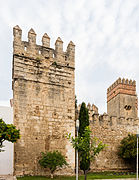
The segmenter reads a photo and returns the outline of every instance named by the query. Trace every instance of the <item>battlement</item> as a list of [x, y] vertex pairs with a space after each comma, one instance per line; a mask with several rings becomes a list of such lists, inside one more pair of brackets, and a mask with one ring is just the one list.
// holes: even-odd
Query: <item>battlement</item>
[[104, 126], [106, 127], [107, 125], [107, 128], [114, 127], [116, 128], [118, 126], [127, 128], [127, 126], [137, 126], [139, 121], [139, 120], [137, 117], [136, 119], [132, 118], [121, 117], [113, 116], [109, 116], [108, 114], [104, 113], [103, 115], [95, 114], [92, 115], [92, 120], [89, 122], [92, 123], [97, 126]]
[[[121, 125], [123, 129], [123, 127], [127, 128], [127, 126], [137, 126], [139, 121], [139, 118], [133, 118], [125, 117], [111, 116], [108, 114], [104, 112], [103, 114], [99, 114], [98, 112], [98, 108], [93, 104], [92, 106], [90, 103], [88, 103], [87, 108], [88, 108], [88, 112], [89, 116], [90, 126], [93, 126], [98, 128], [103, 127], [107, 127], [109, 130], [111, 127], [115, 128], [113, 127], [117, 128], [117, 126], [121, 127]], [[79, 113], [81, 106], [82, 105], [78, 105], [78, 113]]]
[[120, 78], [114, 82], [107, 90], [107, 102], [108, 102], [112, 99], [119, 94], [126, 94], [136, 96], [136, 83], [135, 79], [134, 81], [126, 79], [123, 78], [123, 79]]
[[55, 49], [50, 48], [50, 37], [45, 33], [42, 38], [42, 45], [37, 45], [36, 42], [36, 36], [37, 36], [34, 30], [33, 31], [32, 27], [28, 33], [28, 41], [22, 41], [22, 31], [21, 29], [18, 25], [13, 28], [13, 33], [14, 37], [13, 46], [14, 55], [23, 56], [32, 58], [36, 59], [35, 58], [45, 59], [48, 60], [48, 59], [53, 62], [54, 62], [71, 67], [74, 67], [75, 51], [75, 46], [73, 42], [71, 40], [69, 43], [67, 47], [66, 52], [63, 51], [63, 42], [60, 37], [58, 37], [55, 43]]
[[[87, 106], [88, 111], [94, 113], [92, 114], [97, 113], [98, 113], [98, 107], [93, 104], [91, 105], [89, 102]], [[79, 104], [77, 108], [78, 109], [78, 113], [79, 113], [81, 106], [81, 104]]]

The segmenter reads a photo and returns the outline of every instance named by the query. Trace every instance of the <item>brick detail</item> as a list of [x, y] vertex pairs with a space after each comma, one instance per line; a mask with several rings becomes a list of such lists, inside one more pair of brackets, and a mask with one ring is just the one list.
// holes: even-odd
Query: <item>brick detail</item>
[[135, 81], [131, 81], [130, 79], [130, 81], [122, 79], [121, 81], [120, 77], [116, 82], [111, 85], [107, 90], [107, 102], [108, 102], [119, 94], [125, 94], [129, 95], [136, 96], [136, 83]]
[[107, 102], [108, 102], [112, 99], [119, 94], [125, 94], [129, 95], [136, 96], [136, 86], [134, 85], [135, 86], [131, 85], [119, 84], [118, 85], [111, 90], [112, 91], [107, 92]]

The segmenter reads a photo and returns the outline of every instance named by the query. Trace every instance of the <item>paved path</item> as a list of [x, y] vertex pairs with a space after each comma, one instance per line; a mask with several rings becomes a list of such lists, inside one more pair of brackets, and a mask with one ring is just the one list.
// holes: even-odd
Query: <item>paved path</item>
[[[16, 180], [16, 177], [11, 175], [0, 175], [0, 180]], [[119, 179], [96, 179], [97, 180], [136, 180], [136, 178], [121, 178]], [[94, 180], [95, 180], [95, 179], [94, 179]]]
[[0, 175], [0, 180], [16, 180], [16, 177], [11, 175]]
[[120, 178], [118, 179], [95, 179], [98, 180], [136, 180], [136, 178]]

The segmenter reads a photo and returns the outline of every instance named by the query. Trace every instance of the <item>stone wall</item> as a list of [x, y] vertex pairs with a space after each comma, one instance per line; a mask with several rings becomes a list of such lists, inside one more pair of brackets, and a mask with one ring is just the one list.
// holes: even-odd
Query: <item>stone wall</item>
[[[139, 119], [137, 118], [130, 118], [111, 116], [105, 113], [102, 115], [99, 114], [97, 108], [94, 109], [94, 105], [91, 105], [90, 102], [87, 106], [87, 107], [89, 111], [89, 116], [90, 126], [92, 133], [92, 138], [96, 137], [104, 143], [108, 145], [107, 146], [104, 151], [101, 152], [91, 166], [91, 170], [96, 171], [127, 171], [131, 170], [131, 166], [129, 164], [125, 164], [125, 163], [118, 155], [118, 150], [120, 143], [120, 141], [130, 133], [136, 133], [137, 129], [137, 125], [139, 124]], [[78, 113], [80, 109], [80, 104], [78, 107]]]
[[[108, 145], [106, 149], [102, 152], [101, 152], [92, 165], [91, 169], [95, 171], [111, 171], [130, 170], [130, 165], [125, 163], [118, 155], [118, 150], [121, 140], [125, 137], [130, 133], [136, 133], [138, 124], [139, 124], [139, 120], [137, 116], [137, 103], [136, 86], [136, 82], [131, 80], [126, 79], [122, 79], [120, 78], [110, 86], [107, 90], [107, 110], [108, 114], [104, 113], [103, 115], [99, 115], [98, 110], [98, 109], [94, 104], [92, 105], [88, 104], [87, 107], [89, 111], [89, 116], [90, 126], [92, 133], [92, 139], [94, 136], [96, 137], [103, 142]], [[78, 107], [78, 113], [80, 109], [80, 104]]]
[[125, 164], [123, 160], [118, 156], [118, 148], [122, 139], [128, 135], [130, 133], [136, 133], [137, 127], [137, 125], [139, 121], [139, 119], [127, 119], [123, 118], [111, 117], [106, 114], [100, 115], [100, 117], [97, 113], [92, 116], [92, 120], [90, 121], [90, 125], [92, 132], [92, 136], [95, 136], [101, 140], [108, 145], [106, 149], [102, 152], [100, 154], [93, 165], [92, 164], [92, 169], [99, 170], [103, 170], [107, 171], [112, 170], [120, 171], [121, 170], [128, 170], [130, 169], [130, 165], [129, 164]]
[[[119, 79], [108, 88], [107, 93], [107, 110], [108, 114], [104, 113], [103, 115], [99, 115], [98, 110], [98, 109], [94, 104], [92, 105], [89, 103], [87, 107], [89, 111], [89, 116], [90, 126], [92, 133], [92, 138], [96, 137], [104, 143], [108, 145], [106, 149], [99, 154], [95, 161], [92, 165], [91, 169], [95, 171], [111, 171], [130, 170], [131, 166], [129, 164], [125, 164], [125, 163], [118, 155], [118, 150], [121, 140], [125, 137], [130, 133], [136, 133], [137, 129], [137, 127], [139, 124], [139, 120], [137, 116], [137, 102], [136, 87], [136, 83], [135, 81], [127, 80], [119, 78]], [[80, 104], [78, 107], [78, 113], [80, 110]]]
[[50, 48], [50, 39], [46, 32], [42, 38], [42, 46], [36, 44], [36, 34], [32, 28], [28, 33], [28, 42], [22, 40], [22, 31], [19, 26], [15, 26], [13, 30], [14, 35], [13, 50], [13, 102], [14, 124], [20, 129], [21, 137], [15, 145], [14, 154], [14, 173], [17, 175], [44, 175], [45, 172], [38, 163], [40, 157], [40, 153], [49, 150], [58, 150], [62, 152], [62, 154], [66, 156], [67, 161], [69, 164], [69, 168], [65, 168], [61, 173], [71, 174], [74, 172], [75, 164], [75, 157], [74, 150], [68, 141], [65, 137], [66, 133], [72, 133], [73, 137], [75, 134], [75, 92], [74, 88], [75, 84], [74, 79], [74, 68], [75, 46], [72, 41], [68, 44], [66, 52], [63, 52], [63, 41], [59, 38], [56, 40], [55, 49]]

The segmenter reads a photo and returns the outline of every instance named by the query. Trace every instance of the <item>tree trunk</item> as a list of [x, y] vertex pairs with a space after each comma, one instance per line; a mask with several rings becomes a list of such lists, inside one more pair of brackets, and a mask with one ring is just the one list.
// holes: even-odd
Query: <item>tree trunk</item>
[[85, 170], [85, 180], [87, 180], [87, 174], [88, 170]]
[[53, 173], [51, 171], [51, 179], [53, 179]]

